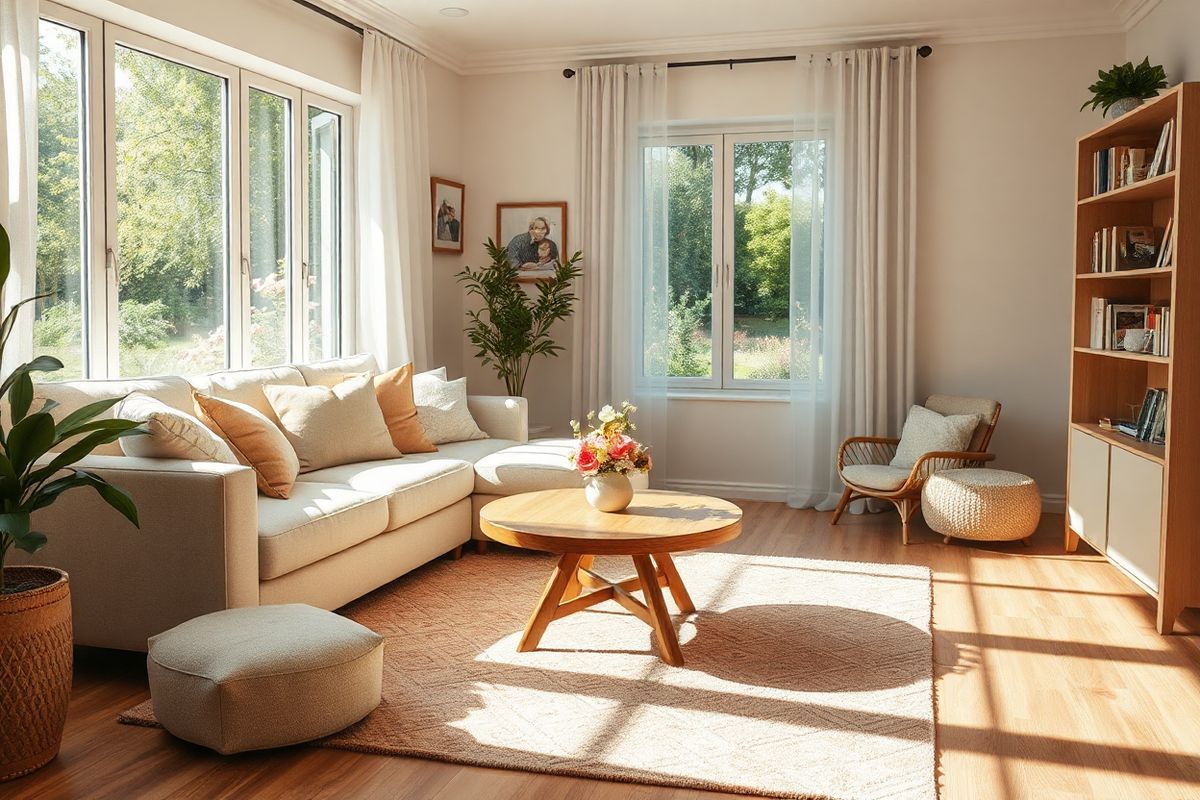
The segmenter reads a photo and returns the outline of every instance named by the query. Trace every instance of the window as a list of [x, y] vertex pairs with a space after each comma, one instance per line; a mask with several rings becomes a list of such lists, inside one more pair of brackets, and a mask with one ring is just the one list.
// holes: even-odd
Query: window
[[342, 340], [342, 284], [348, 267], [346, 193], [349, 108], [191, 51], [44, 2], [40, 32], [39, 113], [39, 230], [37, 280], [40, 292], [50, 295], [37, 304], [33, 335], [38, 352], [59, 356], [67, 367], [55, 377], [108, 377], [207, 372], [228, 367], [257, 366], [338, 355]]
[[[793, 286], [792, 246], [810, 248], [812, 224], [812, 205], [805, 200], [793, 226], [792, 209], [793, 167], [797, 178], [822, 189], [824, 177], [824, 143], [820, 140], [799, 140], [789, 131], [746, 132], [673, 136], [668, 146], [668, 267], [670, 290], [668, 337], [671, 350], [668, 373], [674, 386], [701, 388], [772, 389], [791, 377], [790, 305]], [[801, 266], [810, 259], [802, 253], [795, 271], [796, 279], [811, 282], [810, 271]], [[805, 320], [806, 303], [799, 301], [798, 320]], [[809, 295], [808, 286], [796, 288], [797, 298]], [[795, 334], [807, 336], [807, 325]]]

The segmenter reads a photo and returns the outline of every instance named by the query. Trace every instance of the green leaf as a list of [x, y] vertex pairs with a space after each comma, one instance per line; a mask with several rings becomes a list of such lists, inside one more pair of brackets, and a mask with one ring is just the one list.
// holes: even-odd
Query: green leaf
[[98, 475], [86, 471], [78, 470], [76, 474], [87, 479], [87, 485], [92, 486], [106, 503], [119, 512], [136, 527], [140, 527], [136, 505], [128, 494], [114, 486]]
[[11, 246], [8, 234], [4, 226], [0, 223], [0, 289], [5, 285], [9, 276], [11, 267]]
[[34, 461], [49, 450], [54, 443], [55, 427], [53, 419], [49, 414], [35, 413], [15, 424], [11, 430], [6, 443], [6, 451], [15, 472], [19, 475]]
[[117, 397], [98, 401], [85, 405], [63, 418], [57, 425], [56, 441], [60, 441], [75, 433], [79, 427], [88, 422], [98, 415], [108, 410], [125, 398]]
[[28, 372], [22, 372], [12, 386], [9, 398], [11, 413], [11, 420], [14, 425], [24, 419], [33, 401], [33, 384]]
[[48, 540], [44, 534], [31, 531], [19, 537], [13, 537], [15, 546], [22, 551], [33, 554], [44, 547]]

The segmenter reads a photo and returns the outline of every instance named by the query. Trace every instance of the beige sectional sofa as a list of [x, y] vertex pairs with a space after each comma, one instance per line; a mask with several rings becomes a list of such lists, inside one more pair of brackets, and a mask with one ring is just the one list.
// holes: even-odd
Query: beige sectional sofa
[[[50, 544], [33, 556], [21, 554], [17, 562], [56, 565], [70, 573], [76, 644], [143, 651], [148, 637], [196, 616], [224, 608], [300, 602], [332, 610], [477, 537], [477, 508], [498, 496], [539, 489], [581, 485], [566, 459], [572, 440], [528, 441], [527, 407], [524, 398], [470, 396], [470, 413], [489, 438], [439, 445], [438, 452], [331, 467], [302, 475], [286, 501], [258, 495], [252, 470], [239, 465], [125, 457], [118, 445], [106, 446], [77, 466], [99, 473], [132, 495], [139, 509], [141, 529], [135, 529], [91, 493], [80, 489], [34, 515], [34, 528], [48, 534]], [[169, 377], [38, 385], [36, 396], [59, 402], [55, 415], [66, 414], [88, 402], [140, 390], [176, 408], [191, 412], [191, 388], [248, 404], [274, 417], [261, 388], [266, 383], [304, 385], [332, 373], [345, 374], [377, 369], [370, 355], [310, 364], [224, 372], [198, 378]]]

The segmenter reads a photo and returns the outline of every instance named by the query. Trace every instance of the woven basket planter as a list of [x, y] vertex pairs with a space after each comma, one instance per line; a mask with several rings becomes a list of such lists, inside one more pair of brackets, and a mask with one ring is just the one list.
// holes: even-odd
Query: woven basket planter
[[12, 779], [41, 767], [58, 754], [65, 722], [72, 681], [72, 625], [68, 575], [61, 570], [45, 567], [4, 567], [4, 580], [8, 587], [31, 581], [37, 588], [11, 594], [0, 594], [0, 781]]

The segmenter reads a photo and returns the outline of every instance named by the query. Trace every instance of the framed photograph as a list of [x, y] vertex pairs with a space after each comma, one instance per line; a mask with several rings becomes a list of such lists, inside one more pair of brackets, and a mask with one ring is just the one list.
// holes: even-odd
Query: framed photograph
[[567, 202], [532, 202], [528, 203], [497, 203], [497, 244], [506, 247], [510, 261], [518, 270], [518, 282], [536, 282], [553, 278], [556, 262], [567, 256]]
[[441, 178], [431, 177], [432, 222], [433, 227], [432, 248], [434, 252], [463, 253], [464, 226], [465, 188], [463, 184]]

